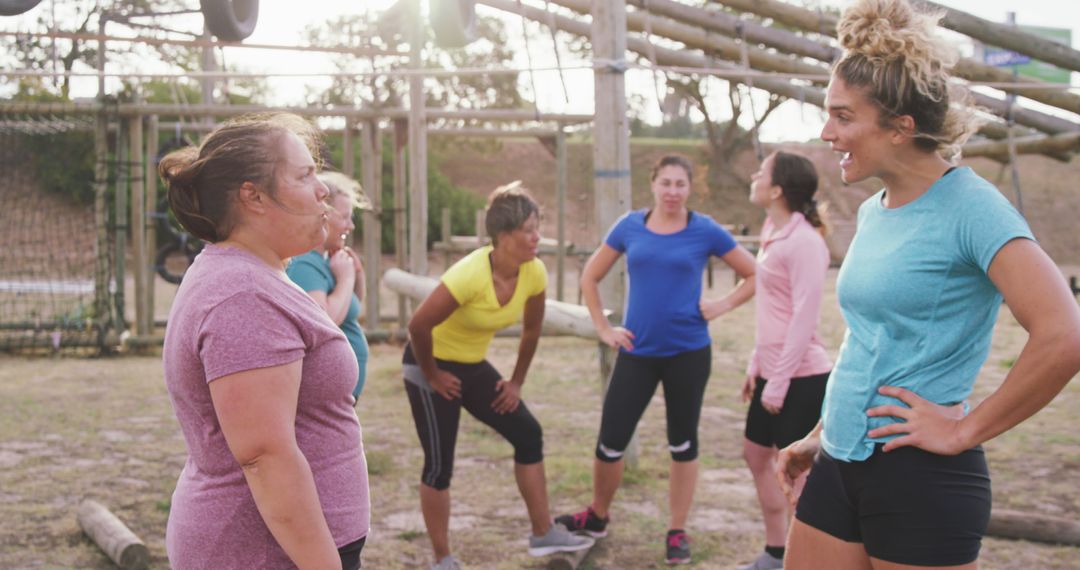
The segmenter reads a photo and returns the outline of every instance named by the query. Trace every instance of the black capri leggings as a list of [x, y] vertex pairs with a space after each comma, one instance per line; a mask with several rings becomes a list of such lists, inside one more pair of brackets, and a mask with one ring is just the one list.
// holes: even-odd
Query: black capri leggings
[[595, 453], [599, 460], [611, 463], [621, 459], [643, 413], [656, 390], [658, 384], [662, 383], [665, 397], [668, 441], [672, 460], [680, 462], [692, 461], [698, 457], [698, 441], [697, 432], [705, 389], [711, 370], [711, 344], [703, 348], [665, 357], [638, 356], [622, 352], [618, 354], [603, 406], [600, 433]]
[[437, 368], [455, 374], [461, 381], [461, 398], [448, 400], [432, 389], [417, 364], [410, 345], [406, 345], [403, 357], [404, 381], [418, 435], [422, 445], [425, 459], [421, 479], [422, 483], [438, 490], [448, 489], [452, 475], [455, 449], [461, 408], [465, 408], [473, 417], [492, 428], [507, 440], [514, 447], [514, 461], [519, 464], [534, 464], [543, 460], [542, 428], [522, 400], [513, 413], [497, 414], [491, 405], [497, 395], [495, 388], [502, 375], [487, 361], [471, 364], [436, 359]]

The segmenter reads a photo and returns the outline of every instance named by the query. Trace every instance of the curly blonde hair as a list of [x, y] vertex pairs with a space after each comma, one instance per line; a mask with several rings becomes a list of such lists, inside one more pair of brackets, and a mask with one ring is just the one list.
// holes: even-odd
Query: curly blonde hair
[[945, 11], [921, 12], [915, 10], [907, 0], [859, 0], [843, 14], [837, 26], [837, 36], [844, 52], [832, 72], [849, 86], [863, 88], [868, 96], [882, 111], [881, 122], [886, 127], [894, 117], [909, 115], [915, 120], [914, 143], [926, 151], [936, 151], [949, 160], [957, 160], [961, 145], [977, 130], [980, 123], [965, 91], [950, 84], [950, 71], [959, 59], [956, 50], [934, 32]]

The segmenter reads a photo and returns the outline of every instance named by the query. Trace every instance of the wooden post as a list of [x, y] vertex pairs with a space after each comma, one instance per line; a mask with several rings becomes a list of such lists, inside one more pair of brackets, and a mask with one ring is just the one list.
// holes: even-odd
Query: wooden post
[[[441, 211], [441, 240], [444, 245], [449, 245], [451, 241], [451, 210], [447, 207], [443, 207]], [[449, 268], [451, 260], [451, 249], [448, 247], [444, 249], [444, 260], [443, 271]]]
[[115, 272], [114, 276], [115, 288], [113, 299], [114, 307], [114, 330], [118, 333], [126, 330], [125, 307], [125, 290], [126, 286], [125, 265], [128, 226], [127, 211], [128, 206], [130, 167], [127, 139], [127, 129], [129, 122], [137, 119], [129, 118], [120, 121], [120, 125], [117, 131], [116, 153], [118, 168], [114, 189], [115, 250]]
[[126, 570], [143, 569], [149, 567], [150, 557], [147, 547], [129, 528], [104, 506], [94, 500], [85, 500], [80, 504], [77, 514], [77, 521], [84, 533], [95, 542], [108, 557], [119, 567]]
[[566, 215], [567, 171], [566, 136], [561, 126], [555, 138], [557, 171], [556, 188], [557, 218], [557, 234], [558, 248], [556, 256], [556, 271], [557, 275], [556, 294], [556, 299], [564, 302], [565, 290], [566, 224]]
[[[405, 168], [406, 160], [405, 156], [408, 131], [406, 121], [398, 119], [393, 121], [394, 127], [393, 150], [393, 184], [395, 247], [396, 260], [398, 268], [403, 270], [407, 268], [407, 242], [408, 236], [406, 210], [406, 175]], [[398, 327], [403, 330], [406, 326], [409, 316], [408, 301], [404, 296], [398, 295]]]
[[110, 269], [108, 247], [108, 218], [106, 197], [108, 184], [108, 117], [104, 109], [97, 114], [94, 144], [95, 149], [94, 214], [96, 235], [95, 248], [95, 276], [94, 315], [95, 323], [99, 328], [99, 334], [103, 334], [107, 328], [110, 314], [109, 285]]
[[144, 156], [143, 135], [143, 121], [141, 117], [135, 117], [129, 121], [128, 135], [130, 150], [130, 189], [131, 195], [130, 224], [134, 281], [134, 299], [135, 315], [133, 323], [136, 335], [143, 335], [151, 332], [146, 326], [147, 321], [145, 299], [148, 279], [147, 275], [145, 229], [145, 177], [143, 167]]
[[363, 211], [363, 247], [365, 267], [365, 325], [368, 330], [376, 330], [380, 325], [380, 302], [379, 279], [381, 272], [381, 216], [382, 146], [378, 120], [366, 120], [364, 124], [361, 141], [361, 150], [363, 186], [373, 209]]
[[[146, 267], [147, 281], [147, 286], [143, 299], [144, 304], [143, 313], [145, 317], [144, 327], [148, 334], [153, 334], [155, 325], [155, 293], [156, 275], [152, 270], [156, 248], [157, 219], [151, 215], [146, 215], [144, 232], [145, 237], [146, 257], [138, 261]], [[157, 115], [150, 115], [147, 120], [146, 149], [145, 189], [146, 197], [144, 210], [149, 213], [156, 213], [158, 200], [157, 190], [158, 180], [156, 169], [156, 158], [159, 151], [159, 123]]]
[[[409, 227], [409, 243], [410, 269], [414, 274], [427, 275], [427, 227], [428, 211], [426, 105], [422, 75], [409, 75], [409, 170], [410, 174]], [[418, 70], [423, 68], [422, 53], [424, 33], [421, 25], [422, 19], [416, 16], [413, 20], [412, 33], [410, 39], [410, 65], [412, 69]], [[413, 14], [420, 14], [418, 0], [412, 0]]]
[[[625, 0], [611, 0], [592, 3], [592, 20], [591, 35], [594, 60], [606, 62], [594, 69], [595, 116], [593, 150], [596, 229], [600, 232], [606, 231], [631, 205], [629, 129], [625, 96], [626, 9]], [[600, 295], [606, 305], [621, 311], [624, 305], [626, 276], [625, 263], [621, 260], [612, 269], [607, 278], [600, 283]], [[615, 350], [601, 344], [600, 365], [605, 392], [610, 380], [610, 364], [614, 362]], [[635, 435], [626, 452], [627, 465], [633, 467], [637, 461], [637, 440]], [[623, 315], [617, 314], [617, 319], [621, 320]]]
[[475, 223], [477, 240], [478, 246], [482, 246], [486, 237], [486, 226], [485, 221], [486, 217], [485, 213], [485, 209], [481, 208], [476, 210], [475, 217]]
[[342, 133], [342, 157], [341, 172], [350, 178], [355, 178], [354, 137], [355, 123], [353, 119], [347, 117], [345, 121], [345, 127]]

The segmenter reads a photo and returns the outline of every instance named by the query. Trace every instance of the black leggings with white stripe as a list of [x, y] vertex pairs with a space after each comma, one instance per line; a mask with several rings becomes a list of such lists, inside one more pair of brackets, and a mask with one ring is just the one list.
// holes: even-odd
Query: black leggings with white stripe
[[637, 356], [624, 352], [618, 354], [603, 406], [600, 432], [595, 452], [596, 458], [604, 462], [611, 463], [621, 460], [641, 417], [659, 385], [663, 386], [666, 408], [667, 432], [670, 453], [674, 462], [694, 461], [698, 455], [698, 427], [706, 385], [711, 371], [711, 344], [702, 348], [664, 357]]
[[423, 447], [425, 460], [421, 479], [422, 483], [438, 490], [448, 489], [452, 475], [455, 449], [461, 408], [465, 408], [473, 417], [492, 428], [506, 439], [514, 447], [514, 461], [519, 464], [534, 464], [543, 460], [543, 443], [541, 426], [522, 401], [513, 413], [497, 414], [491, 405], [497, 395], [495, 388], [502, 375], [487, 361], [471, 364], [436, 359], [437, 366], [442, 370], [452, 373], [461, 380], [461, 398], [447, 400], [431, 388], [417, 364], [410, 345], [406, 345], [403, 357], [404, 381], [419, 439]]

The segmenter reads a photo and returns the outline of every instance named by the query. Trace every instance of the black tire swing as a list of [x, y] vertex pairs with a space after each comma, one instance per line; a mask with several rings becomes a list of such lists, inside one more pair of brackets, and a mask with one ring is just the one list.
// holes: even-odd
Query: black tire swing
[[0, 16], [13, 16], [21, 14], [30, 10], [39, 4], [42, 0], [0, 0]]
[[250, 36], [255, 29], [258, 17], [259, 0], [200, 0], [200, 8], [203, 13], [206, 27], [214, 36], [223, 41], [238, 42]]

